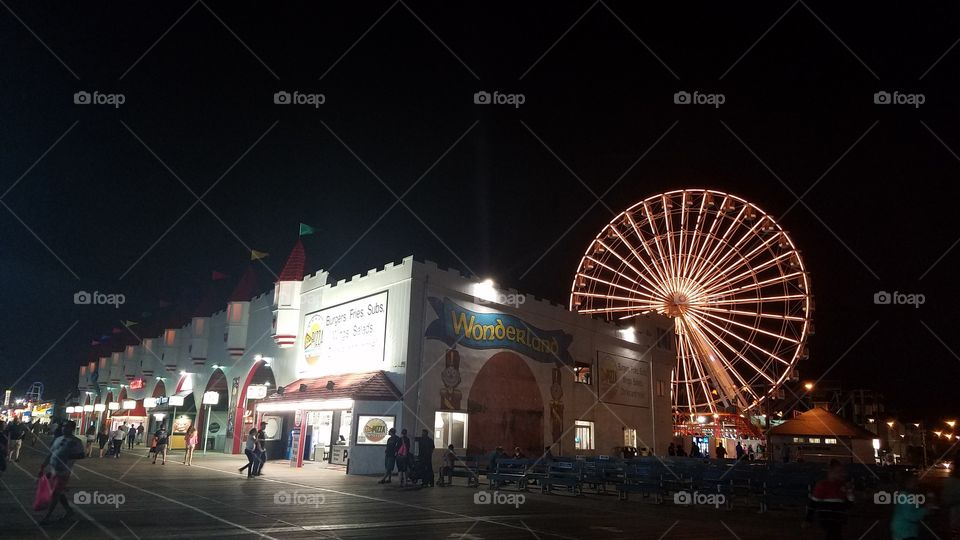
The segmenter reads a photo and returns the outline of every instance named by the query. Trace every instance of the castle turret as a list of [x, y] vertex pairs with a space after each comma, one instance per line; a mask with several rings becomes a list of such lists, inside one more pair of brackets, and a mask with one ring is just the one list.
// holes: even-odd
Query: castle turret
[[305, 254], [302, 242], [298, 239], [279, 276], [274, 289], [272, 331], [273, 339], [280, 348], [289, 348], [295, 344], [299, 330], [300, 320], [300, 296], [305, 264]]
[[229, 355], [234, 359], [241, 358], [246, 351], [248, 327], [250, 314], [250, 302], [256, 287], [256, 280], [252, 266], [248, 265], [236, 287], [229, 297], [226, 314], [226, 327], [224, 337], [225, 346]]

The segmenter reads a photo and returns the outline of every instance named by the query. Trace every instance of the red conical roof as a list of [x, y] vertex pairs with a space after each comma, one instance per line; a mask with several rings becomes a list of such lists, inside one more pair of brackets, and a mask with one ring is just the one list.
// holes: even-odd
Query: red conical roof
[[255, 294], [256, 290], [256, 277], [254, 273], [252, 265], [248, 265], [228, 300], [230, 302], [246, 302], [251, 300]]
[[301, 241], [298, 239], [289, 256], [278, 278], [278, 281], [300, 281], [304, 278], [305, 262], [305, 252]]

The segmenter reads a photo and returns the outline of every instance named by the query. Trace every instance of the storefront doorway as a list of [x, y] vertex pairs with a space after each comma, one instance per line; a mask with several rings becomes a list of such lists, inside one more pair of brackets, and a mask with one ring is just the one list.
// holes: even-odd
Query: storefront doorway
[[200, 450], [209, 451], [224, 452], [225, 448], [229, 448], [226, 444], [226, 439], [229, 404], [228, 384], [226, 378], [221, 370], [217, 369], [212, 375], [203, 394], [214, 392], [220, 395], [215, 405], [200, 403], [196, 426], [200, 434]]
[[325, 411], [309, 411], [306, 415], [304, 460], [329, 463], [337, 465], [347, 465], [347, 450], [351, 432], [353, 415], [351, 410], [327, 410]]

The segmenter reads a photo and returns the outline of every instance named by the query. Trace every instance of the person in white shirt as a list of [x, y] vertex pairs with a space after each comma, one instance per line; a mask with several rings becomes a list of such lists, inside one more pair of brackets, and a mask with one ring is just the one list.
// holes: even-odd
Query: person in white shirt
[[247, 471], [247, 477], [251, 479], [254, 475], [255, 465], [259, 458], [260, 442], [257, 436], [257, 431], [255, 428], [251, 428], [248, 433], [244, 450], [244, 451], [249, 463], [239, 468], [239, 472]]
[[110, 437], [110, 443], [112, 446], [113, 455], [115, 458], [119, 458], [121, 449], [122, 449], [122, 444], [125, 437], [125, 434], [122, 427], [118, 427], [112, 431]]

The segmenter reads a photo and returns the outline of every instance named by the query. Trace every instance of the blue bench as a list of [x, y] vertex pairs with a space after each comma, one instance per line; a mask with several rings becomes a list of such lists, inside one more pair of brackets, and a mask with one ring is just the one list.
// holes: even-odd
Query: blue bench
[[624, 467], [624, 475], [623, 482], [617, 485], [618, 495], [621, 500], [628, 500], [630, 493], [639, 493], [645, 497], [653, 495], [656, 503], [661, 503], [666, 492], [663, 482], [661, 472], [657, 466], [650, 464], [627, 463]]
[[496, 462], [495, 470], [487, 472], [487, 478], [491, 489], [496, 489], [510, 483], [515, 483], [520, 490], [526, 489], [528, 469], [531, 463], [525, 459], [501, 459]]
[[547, 468], [546, 476], [541, 483], [541, 492], [546, 493], [550, 493], [556, 487], [561, 487], [578, 495], [582, 495], [582, 481], [581, 464], [576, 461], [557, 460], [550, 463]]
[[[452, 480], [453, 477], [461, 477], [466, 478], [468, 487], [479, 487], [479, 458], [474, 456], [456, 456], [454, 463], [452, 467], [445, 466], [441, 468], [439, 482], [439, 486], [453, 485]], [[443, 481], [446, 477], [446, 482]]]
[[802, 507], [806, 505], [816, 473], [810, 469], [786, 468], [774, 468], [769, 471], [764, 481], [760, 505], [761, 512], [766, 512], [772, 506]]
[[620, 460], [615, 460], [604, 458], [598, 459], [588, 459], [583, 461], [582, 468], [582, 480], [583, 484], [590, 486], [596, 493], [600, 494], [605, 493], [608, 487], [616, 487], [624, 481], [624, 462]]

